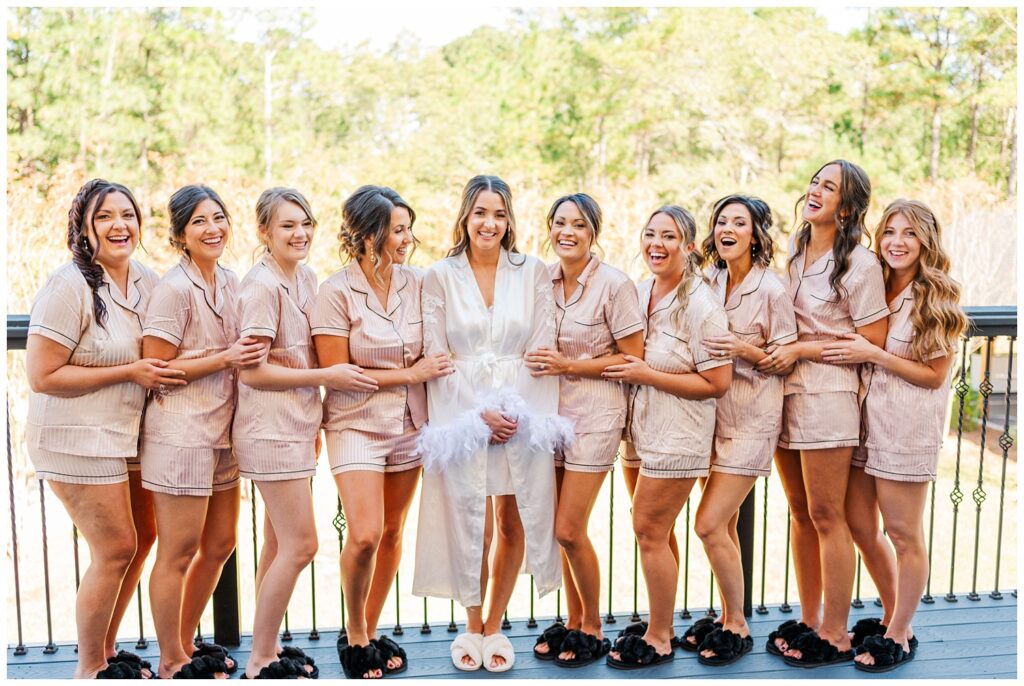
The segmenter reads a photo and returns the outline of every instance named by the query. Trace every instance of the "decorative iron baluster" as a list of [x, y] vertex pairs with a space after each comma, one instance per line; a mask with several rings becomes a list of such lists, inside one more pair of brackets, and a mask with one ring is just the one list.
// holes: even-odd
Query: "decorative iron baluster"
[[[331, 521], [338, 534], [339, 546], [339, 555], [343, 549], [344, 536], [344, 530], [346, 526], [346, 519], [342, 507], [340, 496], [337, 496], [337, 508], [335, 517]], [[347, 635], [346, 622], [346, 610], [343, 586], [340, 591], [341, 625], [339, 636], [339, 640], [342, 635]]]
[[934, 533], [935, 517], [936, 480], [932, 480], [930, 490], [930, 502], [929, 529], [927, 549], [928, 553], [928, 574], [925, 593], [921, 601], [926, 604], [934, 604], [934, 599], [931, 593], [931, 585], [933, 568], [932, 563]]
[[454, 606], [454, 602], [452, 599], [450, 602], [450, 622], [447, 628], [448, 633], [453, 633], [457, 632], [457, 626], [455, 621]]
[[760, 602], [756, 609], [757, 614], [763, 615], [769, 613], [765, 603], [767, 538], [768, 528], [768, 477], [764, 477], [764, 499], [762, 529], [762, 549], [761, 572], [760, 597]]
[[[612, 611], [613, 605], [613, 597], [614, 541], [614, 481], [615, 469], [613, 464], [609, 477], [609, 530], [608, 538], [609, 542], [608, 571], [608, 610], [603, 622], [607, 625], [616, 624], [616, 619]], [[621, 455], [617, 453], [616, 459], [621, 459]]]
[[79, 533], [76, 525], [73, 524], [72, 529], [75, 582], [76, 595], [80, 587], [80, 570], [79, 547]]
[[47, 643], [42, 652], [47, 655], [56, 653], [58, 648], [53, 641], [52, 628], [52, 620], [50, 586], [48, 558], [48, 539], [45, 506], [45, 489], [44, 480], [39, 479], [40, 504], [42, 527], [42, 550], [44, 569], [44, 581], [46, 616], [47, 630]]
[[963, 340], [962, 353], [962, 362], [960, 372], [960, 377], [955, 387], [958, 398], [958, 419], [954, 487], [950, 497], [953, 507], [951, 554], [949, 591], [945, 597], [948, 602], [957, 602], [957, 597], [954, 593], [954, 582], [956, 557], [957, 527], [959, 506], [965, 496], [960, 488], [960, 467], [965, 405], [966, 397], [970, 389], [966, 379], [966, 371], [968, 364], [968, 348], [969, 340], [966, 336]]
[[561, 614], [561, 590], [557, 588], [556, 593], [556, 611], [555, 622], [563, 622], [564, 620]]
[[638, 622], [642, 619], [638, 613], [638, 544], [634, 535], [633, 558], [633, 608], [630, 622]]
[[511, 624], [508, 617], [508, 612], [506, 608], [501, 626], [502, 630], [507, 630], [511, 629]]
[[1011, 400], [1013, 363], [1013, 350], [1015, 337], [1009, 337], [1009, 351], [1007, 365], [1007, 380], [1005, 397], [1006, 401], [1006, 407], [1004, 419], [1004, 430], [999, 439], [999, 444], [1002, 451], [1002, 466], [1001, 475], [995, 570], [995, 579], [990, 597], [997, 600], [1003, 597], [999, 590], [999, 585], [1005, 494], [1008, 454], [1009, 449], [1013, 446], [1013, 440], [1009, 432], [1009, 426], [1012, 404]]
[[527, 628], [537, 628], [537, 622], [535, 618], [535, 582], [534, 575], [530, 574], [530, 612], [527, 624]]
[[791, 511], [787, 506], [786, 533], [786, 548], [784, 577], [784, 594], [783, 601], [779, 608], [781, 612], [786, 613], [792, 612], [792, 608], [788, 602], [789, 578], [792, 538], [791, 533]]
[[971, 600], [976, 601], [980, 600], [980, 596], [977, 592], [978, 563], [980, 547], [980, 522], [982, 506], [987, 496], [984, 490], [984, 459], [990, 398], [993, 388], [991, 381], [992, 351], [993, 337], [989, 336], [986, 340], [984, 366], [984, 376], [979, 388], [979, 392], [983, 399], [982, 424], [981, 422], [979, 460], [977, 484], [972, 493], [972, 498], [976, 506], [976, 517], [974, 551], [972, 578], [972, 588], [967, 597]]
[[855, 590], [855, 595], [851, 603], [852, 608], [860, 609], [864, 607], [864, 605], [860, 597], [861, 589], [862, 558], [858, 551], [857, 556]]
[[[311, 591], [311, 603], [312, 627], [308, 636], [308, 640], [319, 640], [320, 636], [317, 626], [316, 605], [316, 591], [315, 558], [310, 563]], [[311, 494], [313, 493], [313, 477], [309, 477], [309, 483]]]
[[423, 623], [420, 629], [420, 634], [430, 634], [432, 631], [428, 618], [427, 598], [425, 596], [423, 599]]
[[396, 571], [394, 586], [395, 586], [395, 599], [396, 623], [392, 631], [393, 635], [399, 636], [405, 633], [400, 621], [400, 611], [399, 572]]
[[[689, 572], [690, 550], [690, 539], [689, 535], [690, 527], [690, 498], [688, 497], [685, 507], [685, 532], [684, 556], [683, 601], [683, 607], [680, 613], [680, 618], [689, 620], [692, 616], [688, 607], [688, 592]], [[674, 527], [671, 535], [675, 535]]]
[[714, 606], [715, 588], [715, 576], [713, 570], [710, 573], [709, 605], [707, 615], [714, 617], [717, 617], [717, 613]]
[[13, 463], [9, 408], [9, 398], [6, 405], [7, 415], [7, 466], [9, 485], [9, 495], [11, 522], [11, 534], [14, 575], [17, 632], [18, 640], [13, 652], [14, 656], [21, 656], [27, 653], [23, 640], [20, 589], [20, 578], [16, 518], [16, 513], [13, 478]]
[[136, 593], [137, 597], [138, 623], [139, 633], [139, 637], [135, 645], [136, 648], [140, 650], [144, 649], [148, 647], [148, 641], [144, 636], [143, 613], [142, 603], [141, 580], [137, 585], [137, 589]]

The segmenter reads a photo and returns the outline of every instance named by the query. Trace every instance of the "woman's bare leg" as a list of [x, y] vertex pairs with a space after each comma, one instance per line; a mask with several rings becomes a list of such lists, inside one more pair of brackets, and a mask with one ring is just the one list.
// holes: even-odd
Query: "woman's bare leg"
[[136, 552], [136, 538], [133, 522], [128, 483], [87, 485], [49, 481], [50, 487], [64, 505], [71, 519], [89, 546], [90, 563], [82, 577], [76, 597], [75, 616], [78, 646], [78, 660], [74, 674], [75, 679], [92, 678], [107, 666], [106, 638], [117, 599], [121, 591], [126, 573]]

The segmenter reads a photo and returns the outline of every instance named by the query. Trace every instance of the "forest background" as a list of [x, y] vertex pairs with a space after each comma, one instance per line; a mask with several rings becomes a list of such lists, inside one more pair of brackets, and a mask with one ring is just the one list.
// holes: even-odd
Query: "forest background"
[[[638, 236], [650, 212], [664, 202], [679, 203], [695, 214], [703, 238], [713, 200], [738, 190], [765, 198], [776, 211], [777, 266], [783, 264], [794, 204], [821, 163], [840, 156], [860, 164], [872, 179], [871, 229], [886, 203], [901, 196], [922, 199], [936, 210], [966, 305], [1016, 304], [1017, 12], [1013, 7], [870, 9], [863, 25], [844, 33], [831, 31], [824, 17], [808, 8], [709, 9], [677, 8], [534, 9], [511, 12], [501, 26], [483, 26], [436, 47], [404, 34], [385, 50], [364, 44], [333, 50], [313, 41], [314, 13], [304, 10], [13, 8], [7, 11], [7, 313], [26, 313], [48, 274], [70, 258], [65, 246], [68, 205], [84, 180], [97, 176], [124, 183], [136, 193], [144, 214], [141, 259], [162, 274], [178, 259], [167, 243], [167, 199], [182, 184], [204, 182], [220, 192], [233, 216], [234, 235], [222, 261], [242, 277], [258, 255], [254, 203], [268, 185], [293, 185], [309, 197], [321, 225], [309, 261], [321, 280], [340, 267], [336, 238], [343, 199], [365, 182], [393, 186], [415, 207], [420, 246], [411, 263], [423, 267], [444, 256], [465, 180], [478, 173], [500, 174], [512, 187], [522, 250], [551, 261], [543, 220], [551, 202], [562, 194], [585, 190], [603, 206], [606, 224], [599, 243], [606, 260], [637, 278], [644, 276]], [[14, 447], [12, 503], [17, 508], [27, 640], [40, 640], [43, 627], [38, 488], [22, 442], [27, 400], [23, 353], [7, 354], [10, 436]], [[632, 540], [621, 478], [614, 476], [600, 497], [591, 524], [605, 579], [614, 571], [614, 606], [619, 610], [632, 595]], [[313, 483], [321, 541], [315, 582], [325, 625], [339, 625], [334, 486], [323, 460]], [[49, 508], [57, 638], [73, 638], [72, 527], [59, 506]], [[768, 602], [782, 600], [785, 500], [774, 476], [769, 486], [772, 531], [767, 543]], [[262, 510], [247, 484], [240, 533], [244, 622], [252, 621], [252, 568]], [[960, 451], [948, 440], [939, 466], [937, 532], [951, 531], [949, 494], [959, 482]], [[694, 538], [694, 565], [680, 585], [694, 607], [707, 600], [708, 570]], [[403, 606], [416, 613], [420, 601], [408, 595], [417, 519], [414, 503], [399, 584]], [[314, 580], [304, 574], [290, 612], [293, 626], [310, 626], [309, 596]], [[1016, 470], [1009, 471], [1005, 546], [1016, 551]], [[996, 441], [990, 438], [983, 472], [990, 494], [1000, 490]], [[516, 618], [531, 612], [527, 585], [520, 582], [509, 612]], [[981, 532], [987, 543], [1001, 509], [986, 506]], [[1016, 584], [1016, 555], [1003, 560], [1004, 580]], [[948, 545], [940, 543], [934, 568], [950, 568]], [[960, 580], [970, 578], [970, 555], [955, 564]], [[430, 615], [447, 617], [448, 602], [430, 601]], [[556, 600], [545, 598], [537, 616], [554, 615]], [[14, 626], [14, 600], [8, 583], [7, 627]], [[676, 530], [689, 531], [688, 509]], [[141, 631], [152, 636], [148, 610]], [[863, 596], [874, 595], [865, 574]]]

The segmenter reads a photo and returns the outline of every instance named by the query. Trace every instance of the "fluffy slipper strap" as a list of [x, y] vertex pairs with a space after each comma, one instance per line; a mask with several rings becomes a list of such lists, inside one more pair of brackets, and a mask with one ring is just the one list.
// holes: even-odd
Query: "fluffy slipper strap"
[[379, 669], [383, 677], [386, 667], [377, 649], [374, 645], [355, 646], [350, 644], [343, 649], [339, 655], [343, 670], [348, 679], [363, 679], [363, 674]]
[[228, 673], [227, 667], [223, 659], [208, 654], [192, 658], [190, 662], [182, 666], [172, 677], [174, 679], [214, 679], [218, 673]]

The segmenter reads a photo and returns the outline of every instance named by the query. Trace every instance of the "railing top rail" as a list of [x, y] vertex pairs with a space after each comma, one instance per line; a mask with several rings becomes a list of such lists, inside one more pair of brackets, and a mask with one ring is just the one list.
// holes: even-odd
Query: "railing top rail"
[[[971, 322], [970, 336], [1017, 336], [1017, 307], [1013, 305], [1001, 306], [975, 306], [965, 307], [964, 310]], [[29, 314], [7, 314], [7, 349], [12, 350], [24, 350], [26, 346], [29, 322]]]

